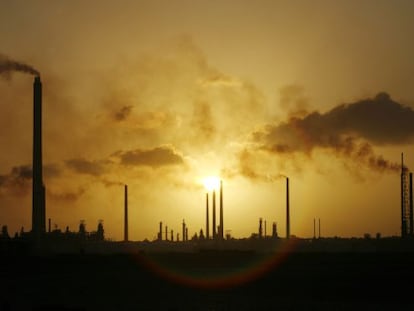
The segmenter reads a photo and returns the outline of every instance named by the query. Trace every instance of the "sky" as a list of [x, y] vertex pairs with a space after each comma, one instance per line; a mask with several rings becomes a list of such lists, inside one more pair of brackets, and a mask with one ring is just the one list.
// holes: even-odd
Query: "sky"
[[279, 235], [285, 236], [285, 175], [290, 179], [291, 234], [301, 237], [313, 237], [313, 219], [321, 219], [321, 236], [361, 237], [365, 234], [400, 235], [400, 162], [403, 151], [408, 169], [414, 168], [414, 33], [414, 1], [230, 1], [29, 1], [0, 1], [0, 191], [0, 225], [8, 225], [10, 233], [31, 229], [31, 164], [32, 158], [33, 74], [11, 70], [6, 66], [15, 60], [40, 72], [43, 88], [43, 157], [46, 192], [46, 217], [52, 219], [53, 228], [76, 230], [83, 219], [89, 232], [94, 230], [102, 219], [107, 239], [120, 240], [123, 236], [123, 184], [129, 184], [129, 239], [134, 240], [155, 239], [160, 220], [176, 233], [181, 233], [181, 224], [184, 218], [191, 235], [205, 228], [205, 189], [201, 180], [208, 176], [221, 176], [224, 189], [224, 231], [237, 238], [247, 237], [258, 231], [259, 217], [267, 221], [267, 234], [276, 221]]

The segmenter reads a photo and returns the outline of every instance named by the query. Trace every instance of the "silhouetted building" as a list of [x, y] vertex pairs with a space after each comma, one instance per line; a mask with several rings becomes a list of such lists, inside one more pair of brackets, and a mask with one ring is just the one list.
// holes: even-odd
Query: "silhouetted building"
[[34, 78], [33, 91], [34, 112], [33, 119], [33, 158], [32, 167], [33, 171], [32, 186], [32, 231], [36, 238], [45, 233], [46, 229], [45, 194], [45, 187], [43, 183], [42, 167], [42, 85], [39, 75]]

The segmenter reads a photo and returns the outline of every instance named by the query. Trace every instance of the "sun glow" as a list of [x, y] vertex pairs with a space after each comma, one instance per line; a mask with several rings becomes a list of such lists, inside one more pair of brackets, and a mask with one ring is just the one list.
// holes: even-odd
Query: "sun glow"
[[210, 176], [203, 179], [203, 183], [205, 187], [208, 191], [218, 190], [220, 186], [220, 178], [216, 176]]

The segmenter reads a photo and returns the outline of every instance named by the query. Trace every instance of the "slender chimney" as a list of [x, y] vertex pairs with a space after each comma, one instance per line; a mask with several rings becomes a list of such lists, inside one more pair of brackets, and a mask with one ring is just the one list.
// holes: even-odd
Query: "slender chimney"
[[319, 217], [318, 222], [318, 237], [320, 240], [321, 236], [321, 222]]
[[403, 153], [401, 153], [401, 236], [404, 237], [406, 236], [407, 226], [406, 227], [405, 211], [404, 192], [404, 187], [405, 169], [404, 164]]
[[219, 233], [220, 239], [222, 239], [224, 238], [223, 223], [223, 184], [221, 179], [220, 182], [220, 229]]
[[168, 227], [166, 224], [165, 229], [165, 240], [168, 241]]
[[186, 225], [184, 220], [183, 218], [182, 229], [182, 241], [183, 241], [187, 240], [185, 239], [186, 235], [185, 236], [186, 229]]
[[264, 224], [264, 236], [266, 239], [267, 233], [267, 222], [265, 219]]
[[412, 177], [413, 175], [410, 171], [409, 178], [409, 192], [410, 216], [410, 235], [412, 236], [414, 233], [413, 226], [414, 222], [413, 209], [413, 188]]
[[290, 219], [289, 202], [289, 179], [290, 178], [286, 177], [286, 238], [289, 239], [290, 237]]
[[317, 238], [316, 237], [316, 220], [314, 217], [313, 222], [313, 239]]
[[159, 229], [158, 238], [161, 242], [162, 240], [162, 227], [163, 223], [161, 221], [159, 224]]
[[206, 194], [206, 239], [209, 239], [209, 207], [208, 192]]
[[126, 184], [124, 187], [124, 241], [127, 242], [128, 240], [128, 187]]
[[259, 221], [259, 233], [258, 231], [259, 235], [259, 238], [262, 238], [263, 234], [262, 231], [263, 233], [262, 228], [262, 218], [260, 218]]
[[273, 222], [272, 227], [272, 237], [275, 238], [277, 237], [277, 227], [276, 222]]
[[213, 207], [213, 213], [212, 217], [213, 217], [212, 221], [213, 229], [213, 239], [215, 239], [217, 238], [216, 229], [216, 205], [215, 190], [213, 190], [212, 198], [213, 202], [212, 201]]
[[37, 238], [42, 234], [46, 232], [45, 219], [46, 215], [45, 210], [45, 188], [43, 183], [42, 168], [42, 84], [39, 76], [36, 76], [34, 80], [33, 89], [33, 101], [34, 105], [33, 124], [33, 160], [32, 165], [33, 169], [32, 188], [32, 231]]

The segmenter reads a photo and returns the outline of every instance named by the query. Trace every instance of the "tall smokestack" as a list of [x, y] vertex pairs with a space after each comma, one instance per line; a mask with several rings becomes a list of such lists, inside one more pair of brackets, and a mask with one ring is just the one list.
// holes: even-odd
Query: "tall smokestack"
[[162, 224], [164, 223], [160, 222], [159, 225], [159, 230], [158, 237], [159, 241], [162, 241]]
[[209, 239], [209, 207], [208, 192], [206, 194], [206, 239]]
[[33, 160], [32, 164], [33, 168], [32, 189], [32, 231], [37, 238], [41, 235], [46, 232], [45, 215], [46, 217], [45, 206], [45, 187], [43, 183], [42, 168], [42, 86], [40, 76], [36, 76], [34, 80], [33, 89], [33, 102], [34, 106], [33, 123]]
[[403, 153], [401, 153], [401, 236], [403, 237], [405, 236], [405, 232], [404, 213], [404, 186], [403, 188], [404, 182], [404, 166], [403, 157]]
[[222, 239], [224, 238], [223, 220], [223, 184], [221, 179], [220, 182], [220, 230], [219, 235], [221, 240]]
[[318, 237], [320, 240], [321, 236], [321, 222], [319, 217], [318, 222]]
[[414, 174], [410, 173], [409, 176], [409, 201], [410, 219], [410, 234], [411, 236], [414, 234], [413, 229], [414, 218], [413, 213], [413, 192], [412, 175]]
[[186, 241], [186, 226], [185, 221], [183, 218], [182, 229], [182, 240], [183, 242]]
[[126, 184], [124, 187], [124, 241], [127, 242], [128, 240], [128, 187]]
[[286, 238], [289, 239], [290, 237], [290, 222], [289, 199], [289, 179], [290, 178], [286, 177]]
[[313, 239], [317, 238], [316, 237], [316, 220], [314, 217], [313, 222]]
[[213, 190], [212, 200], [213, 208], [213, 213], [212, 217], [213, 217], [212, 221], [213, 229], [213, 239], [215, 239], [217, 238], [216, 233], [216, 205], [215, 190]]

